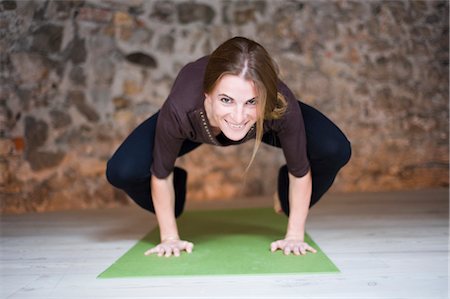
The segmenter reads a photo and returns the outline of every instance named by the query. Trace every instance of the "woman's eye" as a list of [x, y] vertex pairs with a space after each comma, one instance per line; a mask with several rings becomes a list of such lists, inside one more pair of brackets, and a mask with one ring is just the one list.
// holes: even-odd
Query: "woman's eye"
[[231, 99], [227, 98], [221, 98], [220, 101], [226, 104], [231, 103]]
[[257, 103], [256, 99], [252, 99], [246, 102], [250, 105], [256, 105]]

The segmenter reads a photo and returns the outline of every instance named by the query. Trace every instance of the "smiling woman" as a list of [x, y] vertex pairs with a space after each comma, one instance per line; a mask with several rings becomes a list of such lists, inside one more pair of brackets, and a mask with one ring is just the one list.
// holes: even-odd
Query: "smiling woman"
[[232, 75], [225, 75], [220, 80], [213, 90], [209, 93], [205, 93], [205, 108], [208, 120], [217, 136], [221, 131], [228, 138], [234, 141], [238, 141], [243, 138], [255, 124], [258, 118], [256, 92], [253, 82], [245, 80], [244, 78]]
[[309, 208], [316, 203], [331, 186], [338, 172], [350, 159], [350, 144], [342, 132], [327, 118], [317, 110], [297, 100], [291, 91], [278, 77], [275, 66], [269, 54], [260, 44], [243, 37], [236, 37], [226, 41], [211, 54], [188, 64], [181, 70], [175, 81], [171, 91], [161, 110], [138, 126], [125, 140], [108, 162], [106, 175], [111, 184], [123, 190], [141, 207], [156, 214], [159, 225], [161, 243], [144, 253], [162, 256], [180, 255], [181, 251], [191, 252], [194, 244], [180, 239], [176, 220], [183, 212], [186, 195], [187, 171], [174, 166], [176, 159], [204, 143], [220, 146], [236, 145], [255, 139], [251, 165], [261, 142], [283, 149], [287, 164], [279, 169], [277, 205], [289, 218], [286, 236], [270, 244], [271, 251], [282, 250], [286, 254], [299, 255], [317, 251], [304, 241], [305, 225]]
[[[233, 101], [235, 108], [234, 117], [248, 117], [248, 123], [232, 120], [233, 116], [229, 108], [225, 127], [238, 129], [239, 125], [244, 127], [241, 132], [248, 132], [256, 122], [256, 137], [253, 153], [247, 170], [254, 159], [261, 142], [263, 134], [263, 120], [277, 119], [284, 113], [287, 104], [283, 96], [277, 89], [278, 78], [275, 65], [268, 52], [258, 43], [242, 38], [235, 38], [229, 40], [221, 45], [210, 55], [206, 69], [203, 84], [203, 88], [205, 92], [205, 108], [209, 109], [207, 105], [217, 107], [211, 98], [219, 99], [217, 94], [222, 92], [228, 99]], [[242, 105], [242, 101], [247, 102], [246, 99], [255, 105], [256, 109], [250, 110], [244, 109], [238, 110]], [[214, 118], [215, 114], [223, 111], [209, 111], [208, 118]], [[237, 140], [228, 135], [222, 130], [225, 136], [232, 140]], [[233, 97], [226, 96], [227, 92], [232, 95], [237, 95]], [[252, 115], [255, 122], [250, 122]], [[220, 121], [216, 126], [220, 127]], [[244, 138], [241, 134], [239, 139]], [[246, 114], [247, 110], [251, 112]]]

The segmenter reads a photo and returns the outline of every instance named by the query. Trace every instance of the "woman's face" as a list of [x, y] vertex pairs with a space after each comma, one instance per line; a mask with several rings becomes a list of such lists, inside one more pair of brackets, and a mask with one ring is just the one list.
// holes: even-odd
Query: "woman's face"
[[230, 75], [224, 75], [215, 86], [211, 93], [205, 95], [205, 108], [208, 119], [211, 125], [219, 129], [228, 138], [234, 141], [242, 140], [257, 120], [257, 107], [258, 103], [255, 85], [252, 81], [248, 81], [238, 76]]

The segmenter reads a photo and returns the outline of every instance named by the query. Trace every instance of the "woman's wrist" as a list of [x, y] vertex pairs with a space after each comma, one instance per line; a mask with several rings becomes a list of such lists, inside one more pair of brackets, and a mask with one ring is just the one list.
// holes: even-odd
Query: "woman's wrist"
[[300, 235], [286, 235], [284, 239], [287, 240], [298, 240], [303, 241], [304, 239], [304, 237]]
[[180, 240], [179, 236], [175, 236], [175, 235], [173, 236], [161, 237], [161, 243], [167, 242], [170, 241], [175, 241]]
[[298, 221], [299, 216], [296, 219], [292, 212], [289, 218], [288, 226], [285, 235], [285, 239], [298, 239], [302, 240], [304, 239], [305, 229], [305, 225], [303, 221]]
[[285, 235], [285, 239], [292, 239], [299, 240], [303, 241], [304, 239], [304, 231], [290, 231], [288, 230]]

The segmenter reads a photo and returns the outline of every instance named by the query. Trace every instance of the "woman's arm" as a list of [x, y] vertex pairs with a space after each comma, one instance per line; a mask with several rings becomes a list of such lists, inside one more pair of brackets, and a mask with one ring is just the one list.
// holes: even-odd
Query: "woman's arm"
[[312, 190], [312, 185], [311, 172], [309, 171], [305, 176], [298, 178], [289, 173], [289, 219], [285, 239], [276, 241], [271, 244], [271, 251], [273, 252], [279, 249], [288, 255], [292, 252], [296, 255], [305, 254], [307, 250], [316, 254], [317, 251], [304, 242], [305, 227], [307, 218]]
[[174, 212], [175, 198], [173, 184], [173, 172], [166, 178], [160, 179], [152, 175], [151, 180], [151, 190], [154, 208], [155, 208], [155, 213], [158, 221], [160, 232], [160, 237], [161, 241], [168, 239], [177, 239], [179, 238], [177, 225]]
[[160, 256], [164, 256], [168, 257], [172, 255], [179, 256], [181, 251], [185, 249], [188, 253], [192, 252], [193, 244], [189, 242], [180, 240], [177, 227], [174, 209], [175, 201], [175, 197], [173, 183], [173, 172], [166, 178], [160, 179], [152, 175], [151, 180], [151, 188], [153, 203], [155, 210], [155, 212], [159, 226], [161, 243], [155, 247], [147, 251], [145, 255], [156, 253]]
[[286, 236], [285, 237], [286, 239], [291, 238], [299, 239], [303, 241], [304, 240], [305, 226], [308, 213], [312, 190], [312, 185], [311, 172], [309, 171], [305, 176], [298, 178], [294, 176], [289, 173], [289, 218]]

